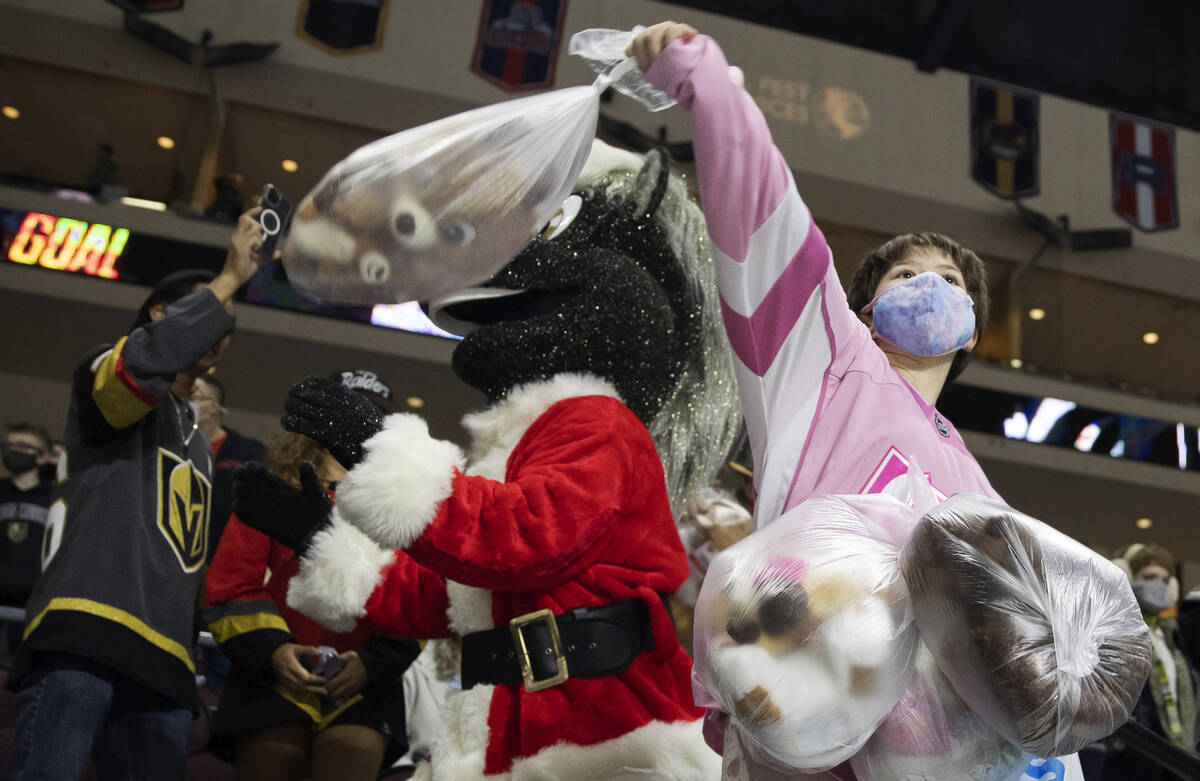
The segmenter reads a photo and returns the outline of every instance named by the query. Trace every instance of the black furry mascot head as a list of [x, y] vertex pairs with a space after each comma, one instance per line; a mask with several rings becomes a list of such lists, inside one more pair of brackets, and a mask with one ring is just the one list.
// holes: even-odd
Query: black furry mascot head
[[453, 355], [453, 368], [460, 378], [495, 401], [515, 387], [568, 372], [593, 374], [611, 381], [627, 405], [645, 422], [661, 453], [673, 507], [681, 508], [688, 495], [712, 478], [730, 449], [739, 421], [732, 365], [720, 322], [709, 241], [701, 211], [689, 198], [683, 180], [671, 175], [666, 153], [656, 149], [643, 158], [597, 141], [575, 189], [536, 239], [484, 286], [459, 292], [432, 302], [429, 311], [439, 326], [466, 336]]

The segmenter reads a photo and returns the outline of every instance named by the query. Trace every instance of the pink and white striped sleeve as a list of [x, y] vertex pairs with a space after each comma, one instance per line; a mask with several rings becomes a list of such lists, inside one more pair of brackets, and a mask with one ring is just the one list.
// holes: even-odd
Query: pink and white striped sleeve
[[773, 142], [763, 114], [743, 87], [741, 70], [729, 66], [722, 51], [710, 37], [699, 35], [689, 41], [676, 40], [661, 53], [645, 76], [650, 82], [677, 98], [681, 106], [692, 113], [693, 140], [702, 204], [714, 244], [716, 269], [724, 323], [734, 352], [742, 404], [754, 453], [757, 496], [756, 519], [760, 527], [780, 513], [821, 406], [831, 370], [842, 346], [863, 340], [865, 332], [851, 313], [833, 267], [830, 249], [799, 195], [790, 170]]

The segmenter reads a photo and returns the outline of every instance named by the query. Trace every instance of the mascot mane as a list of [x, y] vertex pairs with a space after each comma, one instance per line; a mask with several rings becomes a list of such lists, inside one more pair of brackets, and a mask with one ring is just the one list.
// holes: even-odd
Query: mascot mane
[[[672, 394], [647, 425], [662, 460], [673, 512], [680, 514], [689, 498], [708, 486], [728, 458], [741, 427], [741, 415], [731, 353], [720, 314], [711, 243], [702, 211], [690, 196], [682, 178], [669, 172], [669, 160], [664, 150], [654, 149], [645, 157], [596, 141], [575, 189], [589, 189], [611, 199], [633, 201], [643, 207], [648, 206], [661, 186], [663, 191], [653, 218], [667, 239], [699, 306], [699, 321], [686, 340], [689, 355], [675, 381]], [[646, 175], [654, 166], [663, 166], [662, 173], [652, 177]]]
[[671, 175], [667, 153], [657, 149], [641, 157], [597, 141], [572, 193], [539, 235], [482, 287], [465, 289], [430, 304], [431, 317], [449, 331], [465, 334], [452, 359], [458, 377], [496, 401], [524, 384], [566, 373], [587, 373], [606, 379], [647, 427], [662, 459], [672, 509], [678, 514], [690, 496], [709, 484], [723, 464], [741, 426], [731, 353], [723, 333], [710, 244], [702, 211], [690, 198], [682, 178]]

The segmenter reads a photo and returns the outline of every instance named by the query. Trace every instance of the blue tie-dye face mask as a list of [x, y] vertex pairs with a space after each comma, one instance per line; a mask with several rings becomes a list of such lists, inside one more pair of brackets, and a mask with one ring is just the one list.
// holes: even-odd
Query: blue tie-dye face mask
[[952, 353], [964, 347], [972, 338], [975, 328], [975, 315], [972, 301], [966, 292], [951, 284], [937, 273], [932, 271], [922, 273], [893, 286], [879, 295], [862, 310], [863, 314], [872, 313], [872, 333], [905, 353], [917, 356], [934, 357]]

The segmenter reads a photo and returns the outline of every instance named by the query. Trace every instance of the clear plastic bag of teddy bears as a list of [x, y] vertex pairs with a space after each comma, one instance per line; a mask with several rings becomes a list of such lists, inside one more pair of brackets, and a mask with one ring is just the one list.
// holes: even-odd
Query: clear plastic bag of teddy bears
[[999, 502], [977, 495], [957, 494], [924, 515], [902, 552], [902, 572], [910, 592], [917, 625], [937, 664], [962, 699], [993, 730], [1037, 757], [1067, 755], [1114, 731], [1126, 720], [1150, 671], [1150, 645], [1148, 631], [1125, 575], [1112, 563], [1050, 527]]
[[969, 709], [937, 667], [923, 641], [918, 648], [911, 679], [900, 698], [862, 749], [850, 761], [855, 777], [861, 781], [893, 781], [912, 778], [924, 781], [1004, 781], [1020, 774], [1027, 761], [1021, 750], [989, 728]]
[[584, 31], [580, 49], [599, 73], [593, 85], [567, 88], [482, 107], [401, 132], [364, 146], [334, 166], [295, 207], [282, 259], [292, 285], [318, 300], [364, 305], [429, 299], [488, 279], [537, 234], [570, 192], [589, 154], [596, 127], [600, 94], [610, 85], [653, 108], [662, 107], [666, 98], [644, 82], [633, 61], [623, 54], [635, 31]]
[[857, 752], [896, 703], [908, 680], [918, 641], [903, 580], [899, 577], [897, 534], [912, 527], [918, 513], [891, 496], [827, 496], [810, 499], [716, 556], [710, 566], [695, 609], [695, 680], [729, 716], [729, 729], [735, 729], [742, 748], [753, 760], [785, 770], [814, 772], [834, 767]]

